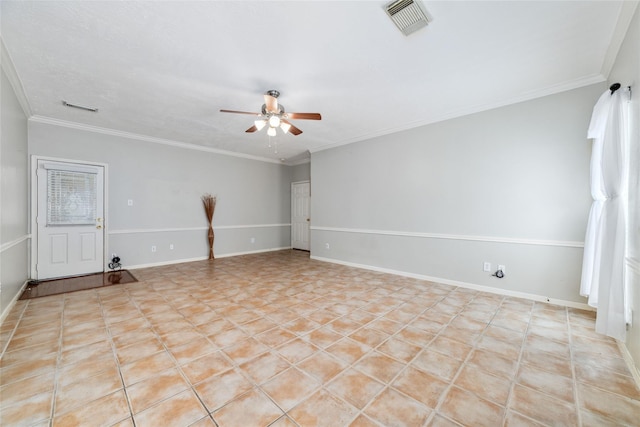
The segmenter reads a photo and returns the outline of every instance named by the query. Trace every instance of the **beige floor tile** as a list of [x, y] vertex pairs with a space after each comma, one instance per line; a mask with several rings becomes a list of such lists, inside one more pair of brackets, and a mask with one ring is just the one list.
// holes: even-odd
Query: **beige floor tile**
[[462, 364], [462, 362], [441, 353], [427, 349], [423, 351], [411, 362], [411, 366], [449, 381], [455, 376]]
[[373, 378], [368, 376], [361, 372], [354, 369], [349, 369], [343, 373], [328, 385], [328, 390], [333, 394], [343, 399], [359, 409], [363, 409], [371, 400], [375, 396], [384, 388], [383, 384]]
[[490, 427], [501, 425], [504, 415], [504, 408], [488, 401], [484, 400], [469, 392], [454, 386], [449, 391], [445, 397], [439, 411], [443, 415], [455, 421], [467, 426]]
[[585, 384], [577, 383], [578, 391], [581, 407], [593, 413], [610, 419], [617, 422], [621, 425], [633, 425], [638, 423], [638, 414], [640, 414], [640, 401], [620, 396]]
[[138, 413], [163, 400], [181, 392], [190, 387], [176, 368], [171, 369], [161, 372], [146, 380], [137, 383], [127, 388], [126, 392], [130, 400], [133, 413]]
[[294, 340], [286, 343], [276, 348], [276, 351], [283, 357], [291, 363], [296, 363], [308, 357], [317, 351], [319, 351], [319, 348], [310, 343], [307, 342], [300, 338]]
[[129, 386], [155, 375], [165, 370], [175, 366], [173, 360], [166, 351], [162, 351], [153, 355], [145, 357], [129, 364], [121, 366], [121, 372], [126, 386]]
[[79, 381], [71, 383], [61, 387], [56, 391], [55, 406], [55, 417], [75, 409], [90, 402], [103, 397], [123, 388], [122, 381], [120, 375], [109, 370], [107, 370], [95, 376], [83, 379]]
[[118, 369], [114, 354], [106, 354], [94, 359], [92, 358], [81, 360], [75, 363], [69, 364], [63, 367], [58, 368], [59, 375], [58, 382], [58, 387], [60, 387], [88, 378], [92, 377], [106, 371], [108, 371], [115, 375], [118, 375]]
[[516, 384], [513, 389], [509, 404], [509, 408], [528, 417], [545, 424], [553, 424], [567, 426], [578, 426], [578, 420], [575, 405], [556, 398], [547, 394], [544, 394], [529, 388]]
[[392, 359], [384, 354], [375, 351], [368, 354], [354, 365], [355, 368], [385, 383], [390, 382], [400, 371], [405, 366], [401, 363]]
[[240, 396], [212, 414], [214, 419], [218, 425], [223, 426], [236, 427], [253, 426], [258, 427], [267, 426], [284, 415], [283, 411], [279, 408], [267, 397], [260, 391], [256, 389], [252, 390]]
[[238, 396], [252, 389], [255, 386], [236, 370], [229, 370], [225, 372], [207, 379], [201, 382], [194, 387], [197, 394], [210, 412], [213, 412]]
[[76, 409], [56, 417], [53, 420], [52, 426], [57, 427], [76, 427], [82, 425], [112, 425], [131, 416], [124, 391], [121, 390], [114, 393], [91, 402]]
[[165, 350], [165, 349], [161, 342], [156, 338], [152, 338], [147, 340], [137, 342], [128, 346], [117, 348], [116, 353], [118, 360], [122, 366], [137, 360]]
[[417, 401], [398, 392], [392, 389], [386, 389], [374, 399], [372, 403], [365, 409], [364, 414], [368, 416], [372, 419], [385, 426], [410, 427], [423, 425], [431, 413], [433, 411]]
[[408, 366], [393, 382], [392, 387], [422, 403], [430, 408], [435, 408], [441, 395], [448, 387], [448, 383], [431, 375]]
[[326, 351], [343, 360], [350, 364], [355, 362], [366, 354], [371, 351], [371, 347], [348, 338], [344, 338], [326, 349]]
[[299, 403], [319, 388], [322, 383], [317, 379], [305, 374], [296, 368], [290, 368], [264, 384], [261, 387], [281, 409], [287, 411]]
[[48, 427], [48, 421], [51, 416], [52, 404], [52, 392], [44, 392], [46, 393], [37, 394], [21, 400], [11, 406], [3, 407], [0, 411], [0, 425], [7, 426], [32, 426], [39, 422], [45, 422]]
[[636, 400], [640, 400], [640, 391], [632, 376], [621, 375], [592, 365], [575, 365], [576, 380], [583, 383], [614, 393], [631, 398]]
[[153, 427], [170, 424], [175, 425], [187, 426], [205, 417], [207, 413], [193, 392], [190, 388], [155, 405], [134, 415], [134, 418], [136, 427], [142, 427], [146, 426]]
[[323, 390], [320, 390], [289, 412], [289, 416], [297, 423], [301, 426], [324, 426], [329, 427], [347, 425], [354, 419], [358, 412], [354, 407]]
[[169, 351], [176, 360], [181, 365], [196, 359], [205, 355], [210, 354], [218, 350], [217, 346], [211, 343], [211, 341], [204, 337], [203, 337], [179, 346], [170, 348]]
[[241, 364], [253, 359], [262, 354], [269, 351], [269, 347], [253, 338], [249, 338], [226, 348], [222, 351], [229, 356], [237, 365]]
[[51, 353], [44, 357], [34, 360], [30, 360], [20, 363], [16, 363], [5, 365], [3, 360], [0, 360], [0, 385], [5, 385], [19, 380], [52, 372], [55, 370], [57, 363], [57, 354]]
[[466, 358], [473, 348], [472, 346], [453, 340], [447, 338], [443, 336], [439, 336], [434, 340], [432, 341], [428, 348], [461, 361], [465, 360]]
[[[55, 404], [56, 416], [52, 424], [133, 426], [135, 413], [136, 425], [178, 420], [178, 425], [216, 425], [206, 411], [208, 407], [221, 425], [294, 425], [304, 419], [310, 424], [369, 426], [411, 425], [449, 427], [467, 425], [537, 426], [579, 423], [583, 426], [634, 425], [640, 409], [640, 396], [615, 341], [594, 332], [595, 313], [310, 260], [307, 253], [280, 251], [136, 270], [137, 283], [18, 302], [0, 327], [0, 416], [5, 424], [47, 426]], [[127, 397], [123, 392], [121, 379], [125, 381]], [[277, 402], [290, 410], [286, 415]]]
[[30, 377], [10, 383], [5, 385], [4, 382], [0, 387], [0, 409], [9, 406], [14, 405], [33, 396], [44, 393], [49, 393], [53, 391], [55, 375], [54, 373], [47, 373], [38, 376]]
[[455, 385], [473, 393], [479, 397], [496, 403], [502, 406], [506, 406], [511, 386], [511, 382], [503, 378], [491, 374], [472, 365], [466, 365], [455, 380]]
[[348, 365], [347, 363], [325, 352], [317, 352], [297, 365], [298, 368], [315, 378], [321, 382], [324, 383], [328, 382], [345, 369]]
[[181, 367], [191, 384], [196, 384], [208, 378], [228, 370], [234, 367], [220, 351], [203, 356], [181, 366]]
[[521, 364], [516, 381], [522, 385], [548, 394], [570, 403], [574, 403], [574, 391], [573, 382], [571, 379], [551, 373], [527, 364]]
[[274, 376], [291, 367], [291, 364], [275, 352], [266, 352], [252, 360], [239, 366], [257, 384], [261, 384], [268, 380]]

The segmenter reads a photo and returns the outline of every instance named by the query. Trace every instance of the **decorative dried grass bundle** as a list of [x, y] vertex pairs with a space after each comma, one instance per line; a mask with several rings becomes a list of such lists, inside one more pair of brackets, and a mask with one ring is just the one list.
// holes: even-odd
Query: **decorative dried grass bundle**
[[209, 259], [214, 259], [214, 253], [213, 249], [214, 239], [214, 233], [212, 225], [212, 221], [216, 205], [217, 197], [207, 193], [200, 198], [202, 199], [206, 215], [208, 220], [209, 226], [208, 232], [209, 252]]

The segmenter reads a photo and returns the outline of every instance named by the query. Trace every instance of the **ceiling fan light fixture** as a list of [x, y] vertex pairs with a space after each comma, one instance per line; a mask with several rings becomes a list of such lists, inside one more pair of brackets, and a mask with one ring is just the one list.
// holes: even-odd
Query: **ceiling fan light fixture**
[[262, 119], [254, 121], [254, 124], [258, 131], [265, 127], [268, 120]]
[[281, 125], [281, 120], [279, 116], [275, 115], [271, 115], [269, 119], [269, 124], [272, 128], [276, 128]]
[[280, 126], [280, 127], [285, 134], [288, 133], [291, 127], [291, 125], [287, 123], [282, 122]]
[[269, 127], [268, 131], [267, 129], [267, 134], [270, 136], [276, 136], [276, 128], [272, 127]]

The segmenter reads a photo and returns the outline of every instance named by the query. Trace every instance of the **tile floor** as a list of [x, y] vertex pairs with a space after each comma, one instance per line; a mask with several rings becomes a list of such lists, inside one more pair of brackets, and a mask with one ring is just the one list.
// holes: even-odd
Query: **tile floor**
[[640, 394], [614, 342], [593, 333], [593, 313], [314, 261], [304, 252], [284, 251], [139, 270], [134, 272], [139, 282], [18, 302], [1, 327], [0, 425], [14, 426], [314, 426], [599, 426], [640, 425]]

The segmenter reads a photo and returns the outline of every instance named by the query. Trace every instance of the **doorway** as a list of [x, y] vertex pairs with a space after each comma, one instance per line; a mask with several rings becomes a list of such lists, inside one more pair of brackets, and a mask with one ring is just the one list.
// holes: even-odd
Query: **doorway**
[[35, 212], [33, 260], [32, 276], [37, 280], [82, 275], [104, 271], [105, 233], [105, 165], [80, 163], [71, 161], [48, 160], [40, 158], [35, 160], [34, 194], [32, 212]]
[[302, 181], [300, 182], [295, 182], [291, 184], [291, 195], [292, 199], [291, 204], [291, 245], [293, 249], [298, 249], [308, 251], [310, 250], [310, 181]]

